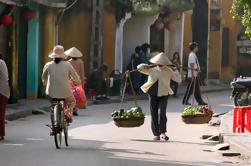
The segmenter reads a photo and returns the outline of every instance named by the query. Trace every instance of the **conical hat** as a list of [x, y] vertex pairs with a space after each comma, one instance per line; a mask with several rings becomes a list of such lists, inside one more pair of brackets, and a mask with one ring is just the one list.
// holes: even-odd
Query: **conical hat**
[[162, 52], [158, 54], [157, 55], [150, 59], [150, 62], [154, 64], [167, 65], [171, 65], [172, 64], [168, 57]]
[[65, 52], [66, 55], [72, 57], [77, 57], [75, 58], [79, 57], [82, 57], [83, 56], [81, 52], [75, 47], [73, 47], [71, 48], [66, 51]]

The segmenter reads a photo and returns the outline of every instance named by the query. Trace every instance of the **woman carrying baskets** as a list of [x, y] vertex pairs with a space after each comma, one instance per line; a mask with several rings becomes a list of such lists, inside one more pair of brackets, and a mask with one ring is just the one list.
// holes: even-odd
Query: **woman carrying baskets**
[[[167, 120], [166, 115], [166, 109], [168, 100], [168, 96], [173, 94], [173, 92], [171, 88], [170, 87], [170, 80], [173, 80], [177, 82], [181, 82], [181, 76], [175, 67], [171, 68], [166, 66], [172, 64], [167, 56], [162, 52], [157, 55], [151, 59], [150, 58], [150, 62], [156, 65], [156, 67], [152, 67], [151, 65], [143, 64], [138, 65], [137, 67], [139, 71], [140, 72], [144, 74], [148, 75], [148, 79], [146, 83], [142, 86], [141, 87], [142, 91], [149, 94], [149, 98], [151, 115], [151, 126], [154, 137], [154, 140], [165, 140], [165, 141], [169, 140], [168, 136], [166, 136], [166, 124]], [[159, 117], [158, 111], [160, 108], [160, 118]], [[159, 122], [158, 119], [159, 119], [161, 120]]]

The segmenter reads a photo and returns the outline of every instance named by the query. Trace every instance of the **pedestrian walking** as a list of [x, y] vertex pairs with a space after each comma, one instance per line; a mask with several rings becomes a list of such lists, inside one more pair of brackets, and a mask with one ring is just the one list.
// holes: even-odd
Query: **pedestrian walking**
[[[188, 102], [190, 97], [194, 90], [194, 96], [199, 105], [206, 105], [208, 104], [204, 102], [201, 96], [200, 87], [200, 79], [199, 77], [200, 67], [196, 54], [198, 51], [198, 43], [194, 42], [191, 42], [189, 46], [191, 51], [188, 58], [188, 83], [187, 87], [183, 100], [183, 104], [186, 105], [190, 105], [192, 104]], [[194, 88], [194, 86], [195, 87], [195, 91]]]
[[70, 85], [70, 80], [76, 81], [76, 85], [81, 83], [80, 79], [78, 75], [72, 66], [68, 61], [63, 61], [65, 60], [67, 56], [64, 52], [64, 47], [59, 45], [58, 45], [54, 47], [53, 52], [48, 56], [53, 59], [53, 61], [47, 62], [43, 68], [42, 79], [43, 84], [46, 85], [46, 90], [45, 92], [47, 96], [50, 101], [53, 101], [53, 99], [65, 99], [66, 105], [67, 103], [68, 108], [65, 112], [65, 117], [70, 123], [72, 120], [72, 113], [76, 103], [76, 101], [73, 95]]
[[[157, 65], [156, 67], [151, 68], [151, 66], [146, 64], [142, 64], [138, 65], [138, 70], [142, 73], [146, 75], [148, 75], [148, 80], [141, 88], [143, 92], [148, 93], [149, 97], [150, 108], [151, 114], [151, 128], [154, 136], [154, 140], [159, 140], [161, 139], [166, 141], [170, 138], [166, 135], [166, 121], [167, 123], [166, 111], [168, 100], [168, 96], [173, 94], [173, 92], [171, 88], [170, 87], [170, 80], [173, 80], [177, 82], [181, 82], [181, 77], [180, 75], [175, 68], [171, 68], [166, 66], [167, 65], [171, 65], [171, 62], [167, 56], [162, 52], [157, 55], [154, 58], [150, 59], [150, 62]], [[159, 115], [159, 111], [160, 109], [160, 113]]]
[[8, 100], [10, 96], [10, 90], [8, 80], [9, 82], [8, 71], [5, 61], [3, 60], [3, 56], [4, 55], [0, 54], [0, 141], [4, 139], [5, 135], [5, 118], [6, 106], [8, 102]]
[[[84, 63], [82, 59], [79, 59], [83, 56], [82, 54], [76, 47], [72, 47], [72, 48], [66, 51], [65, 52], [66, 55], [72, 58], [69, 61], [79, 76], [80, 78], [82, 87], [84, 88], [85, 82], [86, 80], [84, 67]], [[78, 113], [77, 113], [79, 109], [78, 107], [75, 107], [73, 113], [74, 116], [78, 116]]]
[[[141, 51], [141, 47], [139, 46], [138, 45], [135, 49], [135, 53], [131, 56], [131, 59], [129, 64], [127, 68], [127, 70], [133, 70], [137, 69], [137, 67], [140, 63], [141, 65], [140, 55]], [[131, 76], [133, 87], [136, 93], [139, 94], [141, 93], [141, 88], [140, 90], [141, 82], [142, 74], [140, 72], [136, 71], [134, 72], [130, 72]]]
[[[173, 55], [173, 56], [172, 60], [171, 60], [173, 64], [177, 67], [177, 68], [180, 73], [179, 67], [180, 69], [181, 65], [180, 56], [178, 52], [175, 52]], [[178, 86], [178, 82], [176, 82], [172, 80], [171, 81], [171, 87], [174, 93], [173, 96], [176, 97], [177, 97]]]

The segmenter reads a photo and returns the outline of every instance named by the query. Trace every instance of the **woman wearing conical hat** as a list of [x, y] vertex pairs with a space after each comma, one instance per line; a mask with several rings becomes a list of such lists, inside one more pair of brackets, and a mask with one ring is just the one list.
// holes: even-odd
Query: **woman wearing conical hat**
[[46, 85], [46, 94], [49, 98], [50, 100], [57, 99], [65, 99], [66, 104], [68, 105], [68, 109], [65, 112], [65, 118], [71, 122], [72, 120], [72, 113], [76, 103], [76, 101], [73, 95], [70, 85], [70, 81], [69, 77], [74, 80], [77, 84], [80, 84], [81, 82], [78, 75], [70, 63], [66, 61], [63, 60], [67, 58], [67, 56], [64, 52], [64, 47], [59, 45], [58, 45], [54, 47], [53, 52], [48, 56], [54, 60], [47, 63], [46, 63], [43, 69], [42, 78], [43, 84]]
[[[160, 53], [154, 57], [150, 60], [151, 63], [156, 65], [156, 67], [152, 67], [149, 65], [145, 64], [141, 64], [137, 67], [139, 71], [140, 72], [144, 74], [148, 75], [148, 79], [146, 83], [145, 84], [141, 86], [141, 88], [144, 93], [148, 93], [149, 97], [151, 116], [151, 126], [154, 137], [154, 140], [165, 140], [165, 141], [169, 140], [169, 138], [166, 134], [166, 126], [167, 120], [166, 115], [166, 111], [168, 99], [168, 96], [173, 94], [173, 92], [171, 88], [170, 87], [170, 80], [173, 80], [177, 82], [181, 82], [181, 77], [179, 73], [173, 68], [167, 67], [167, 65], [171, 65], [171, 63], [168, 57], [163, 53]], [[160, 110], [160, 114], [158, 114], [159, 109]], [[160, 123], [159, 121], [158, 119], [160, 119]]]
[[[79, 59], [83, 56], [82, 53], [75, 47], [73, 47], [64, 52], [68, 56], [72, 58], [69, 61], [72, 65], [75, 70], [79, 76], [82, 84], [83, 89], [84, 87], [84, 85], [86, 80], [84, 67], [84, 63], [82, 59]], [[78, 107], [75, 107], [73, 113], [74, 116], [78, 116], [77, 110], [78, 112]]]

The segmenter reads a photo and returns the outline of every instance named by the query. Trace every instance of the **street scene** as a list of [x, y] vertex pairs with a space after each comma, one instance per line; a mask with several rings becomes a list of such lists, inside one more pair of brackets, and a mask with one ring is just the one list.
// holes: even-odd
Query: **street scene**
[[[86, 109], [80, 109], [78, 117], [75, 117], [73, 122], [69, 128], [69, 147], [63, 146], [59, 151], [55, 148], [53, 136], [49, 136], [50, 129], [44, 125], [50, 122], [50, 115], [48, 112], [43, 115], [33, 115], [10, 122], [6, 125], [7, 135], [5, 141], [1, 142], [0, 147], [1, 151], [0, 153], [1, 165], [7, 166], [12, 165], [70, 165], [88, 165], [92, 166], [97, 165], [147, 165], [194, 166], [199, 165], [203, 166], [210, 165], [249, 165], [250, 163], [237, 157], [224, 157], [220, 154], [225, 151], [211, 152], [203, 151], [212, 149], [218, 142], [204, 140], [200, 138], [203, 135], [217, 135], [219, 132], [219, 126], [210, 126], [207, 124], [188, 125], [181, 121], [181, 113], [182, 107], [179, 103], [181, 102], [181, 95], [177, 98], [170, 98], [167, 109], [167, 133], [171, 140], [167, 142], [158, 142], [152, 141], [152, 136], [150, 128], [150, 114], [147, 100], [139, 100], [139, 104], [146, 113], [145, 124], [137, 128], [119, 128], [115, 125], [110, 116], [113, 111], [119, 107], [118, 103], [95, 105], [90, 106]], [[221, 113], [233, 109], [233, 103], [229, 98], [231, 91], [228, 90], [219, 92], [213, 92], [209, 94], [211, 101], [214, 105], [213, 109], [215, 113]], [[132, 101], [128, 101], [122, 104], [124, 108], [130, 107], [135, 103]]]
[[246, 0], [0, 0], [0, 166], [48, 166], [53, 165], [122, 166], [134, 165], [145, 166], [213, 166], [242, 166], [251, 165], [251, 34], [251, 0]]

